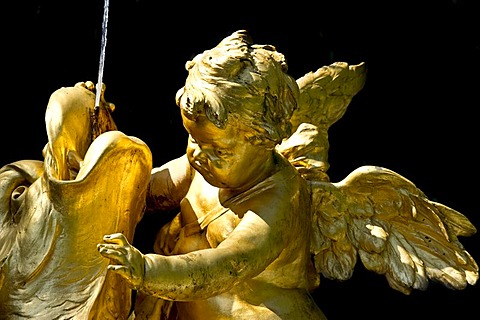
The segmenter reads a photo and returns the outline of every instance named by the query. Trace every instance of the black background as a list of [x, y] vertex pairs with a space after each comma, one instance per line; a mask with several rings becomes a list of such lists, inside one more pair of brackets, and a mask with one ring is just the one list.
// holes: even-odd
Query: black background
[[[273, 45], [286, 56], [291, 74], [296, 78], [336, 61], [352, 64], [366, 62], [368, 69], [367, 81], [363, 90], [355, 96], [346, 113], [330, 130], [330, 178], [337, 182], [360, 165], [371, 164], [387, 167], [409, 178], [428, 196], [465, 214], [479, 228], [480, 224], [478, 185], [480, 180], [477, 159], [480, 53], [480, 16], [475, 1], [316, 1], [314, 5], [304, 2], [196, 2], [192, 5], [185, 2], [111, 0], [109, 14], [104, 82], [107, 87], [105, 98], [116, 105], [115, 117], [120, 130], [143, 139], [151, 147], [155, 167], [182, 154], [186, 144], [186, 137], [173, 99], [186, 77], [185, 62], [196, 54], [213, 47], [222, 39], [238, 29], [248, 29], [255, 43]], [[2, 8], [1, 17], [6, 26], [2, 28], [2, 103], [0, 129], [2, 140], [0, 165], [22, 159], [42, 159], [41, 151], [46, 142], [44, 114], [50, 94], [58, 88], [89, 80], [97, 83], [104, 1], [83, 1], [20, 1]], [[389, 288], [384, 277], [365, 271], [360, 264], [351, 279], [343, 283], [324, 279], [313, 295], [330, 320], [341, 319], [354, 315], [360, 318], [459, 319], [479, 316], [480, 291], [477, 284], [456, 292], [432, 282], [426, 292], [417, 291], [406, 296]], [[476, 260], [480, 261], [479, 236], [459, 239]], [[148, 252], [149, 228], [139, 225], [137, 244]]]

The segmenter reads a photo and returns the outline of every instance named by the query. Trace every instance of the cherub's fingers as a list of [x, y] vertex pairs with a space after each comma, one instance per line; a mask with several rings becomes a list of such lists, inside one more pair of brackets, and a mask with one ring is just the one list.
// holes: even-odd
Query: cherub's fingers
[[108, 268], [108, 270], [112, 271], [120, 275], [124, 278], [128, 280], [132, 279], [131, 278], [131, 273], [127, 267], [120, 265], [109, 265]]
[[127, 253], [126, 249], [123, 247], [115, 245], [103, 244], [97, 244], [97, 249], [101, 255], [114, 261], [122, 265], [126, 265], [128, 264]]
[[105, 243], [101, 243], [97, 245], [98, 250], [99, 249], [102, 248], [114, 251], [118, 251], [120, 253], [126, 255], [128, 251], [127, 246], [118, 245], [118, 244]]
[[123, 246], [129, 245], [129, 243], [125, 236], [121, 233], [112, 233], [114, 234], [109, 234], [104, 236], [103, 239], [106, 243], [112, 243], [117, 244]]
[[144, 261], [143, 254], [136, 248], [130, 245], [128, 241], [124, 235], [120, 233], [109, 234], [104, 236], [104, 243], [97, 244], [97, 249], [103, 257], [110, 259], [111, 263], [108, 267], [108, 269], [118, 273], [123, 277], [127, 279], [131, 286], [136, 290], [142, 286], [144, 274]]

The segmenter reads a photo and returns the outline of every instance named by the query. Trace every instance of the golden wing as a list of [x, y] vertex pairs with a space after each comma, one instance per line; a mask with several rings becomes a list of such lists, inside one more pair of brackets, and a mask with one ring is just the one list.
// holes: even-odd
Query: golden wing
[[[328, 180], [326, 173], [329, 167], [328, 158], [329, 143], [328, 138], [328, 130], [332, 124], [339, 120], [344, 114], [353, 97], [363, 88], [366, 78], [366, 67], [364, 63], [356, 65], [350, 65], [344, 62], [337, 62], [327, 66], [320, 67], [316, 72], [310, 72], [296, 80], [300, 90], [298, 105], [291, 119], [292, 127], [294, 134], [277, 146], [277, 150], [289, 159], [302, 173], [315, 174], [317, 179]], [[302, 155], [298, 156], [298, 149], [302, 150]]]
[[350, 65], [344, 62], [335, 62], [330, 65], [321, 67], [317, 71], [308, 73], [296, 80], [300, 90], [300, 97], [298, 103], [298, 107], [293, 115], [291, 120], [294, 131], [302, 123], [310, 123], [319, 126], [329, 127], [343, 116], [352, 99], [363, 87], [365, 83], [367, 70], [364, 62], [356, 65]]
[[363, 63], [352, 66], [338, 62], [329, 66], [325, 66], [297, 80], [300, 90], [299, 105], [292, 118], [294, 134], [276, 147], [299, 171], [311, 186], [313, 218], [312, 223], [313, 228], [311, 246], [316, 273], [312, 280], [313, 287], [319, 285], [320, 274], [330, 279], [345, 280], [352, 276], [358, 257], [367, 269], [385, 275], [391, 287], [406, 294], [415, 289], [426, 290], [429, 280], [437, 281], [452, 289], [462, 289], [478, 280], [478, 265], [458, 240], [457, 236], [472, 236], [477, 230], [464, 215], [442, 204], [431, 201], [411, 181], [388, 169], [372, 166], [359, 167], [339, 183], [331, 183], [327, 173], [328, 167], [328, 128], [343, 116], [354, 95], [363, 88], [367, 71]]
[[390, 287], [408, 295], [413, 289], [426, 290], [430, 278], [452, 289], [463, 289], [469, 284], [474, 285], [478, 279], [478, 265], [458, 240], [458, 236], [471, 236], [476, 233], [476, 228], [463, 214], [438, 202], [430, 201], [423, 192], [407, 179], [391, 170], [373, 166], [364, 166], [355, 170], [343, 180], [337, 183], [310, 181], [313, 203], [313, 234], [311, 248], [317, 272], [330, 279], [345, 280], [351, 277], [358, 257], [367, 269], [386, 276]]

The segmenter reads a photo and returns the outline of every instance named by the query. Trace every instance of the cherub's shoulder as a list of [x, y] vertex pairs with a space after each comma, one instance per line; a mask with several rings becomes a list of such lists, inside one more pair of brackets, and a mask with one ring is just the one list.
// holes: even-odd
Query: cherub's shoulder
[[299, 189], [306, 187], [307, 183], [298, 170], [287, 159], [280, 155], [278, 157], [277, 169], [271, 177], [279, 191], [286, 191], [293, 192], [297, 193]]
[[304, 195], [306, 196], [308, 192], [308, 187], [306, 182], [299, 173], [287, 160], [283, 159], [286, 163], [279, 164], [277, 170], [270, 176], [257, 184], [242, 194], [243, 201], [241, 202], [250, 201], [249, 205], [256, 204], [263, 207], [274, 209], [280, 206], [289, 206]]

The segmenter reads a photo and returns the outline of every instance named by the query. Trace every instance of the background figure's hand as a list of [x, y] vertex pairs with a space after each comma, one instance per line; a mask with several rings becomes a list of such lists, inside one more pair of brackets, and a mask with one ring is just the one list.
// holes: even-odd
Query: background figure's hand
[[108, 269], [124, 277], [133, 289], [137, 290], [143, 285], [144, 271], [144, 263], [143, 254], [137, 249], [131, 245], [123, 234], [118, 233], [103, 236], [104, 243], [97, 244], [97, 248], [100, 254], [105, 257], [110, 259], [110, 263]]

